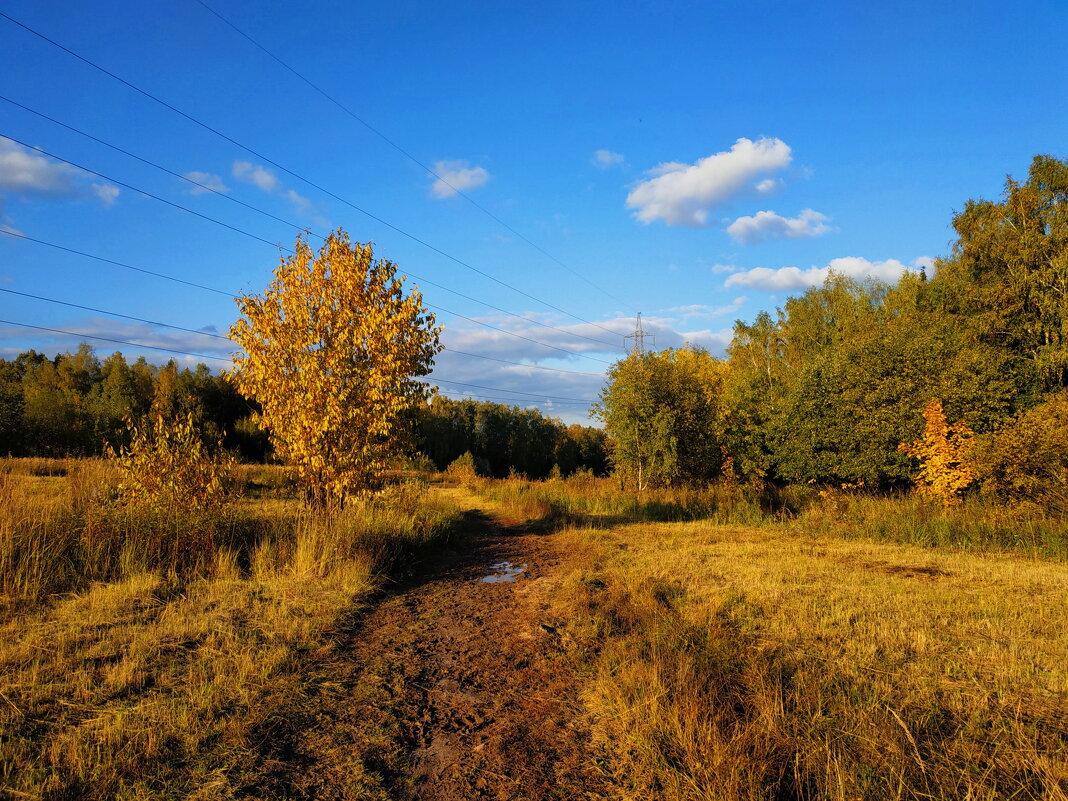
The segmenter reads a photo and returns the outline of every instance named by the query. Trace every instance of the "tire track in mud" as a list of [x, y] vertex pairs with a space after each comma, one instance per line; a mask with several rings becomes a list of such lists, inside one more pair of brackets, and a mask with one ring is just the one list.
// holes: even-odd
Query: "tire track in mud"
[[[612, 795], [597, 768], [600, 753], [592, 746], [577, 698], [578, 687], [574, 664], [556, 633], [548, 600], [564, 566], [551, 538], [492, 518], [475, 508], [467, 513], [468, 530], [461, 544], [436, 557], [437, 562], [386, 597], [349, 626], [338, 631], [331, 657], [333, 680], [321, 682], [317, 712], [310, 716], [297, 754], [283, 756], [303, 777], [284, 781], [286, 793], [322, 799], [387, 798], [400, 801], [490, 799], [602, 799]], [[484, 581], [502, 561], [525, 568], [514, 580]]]

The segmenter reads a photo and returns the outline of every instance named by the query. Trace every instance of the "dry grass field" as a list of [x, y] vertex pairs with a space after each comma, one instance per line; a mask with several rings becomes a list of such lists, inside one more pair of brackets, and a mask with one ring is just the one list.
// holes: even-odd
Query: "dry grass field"
[[[1058, 521], [969, 507], [946, 510], [911, 498], [881, 499], [796, 489], [752, 495], [731, 487], [625, 495], [610, 481], [581, 476], [569, 481], [467, 480], [459, 493], [400, 483], [374, 503], [354, 504], [330, 519], [303, 510], [288, 474], [278, 468], [240, 467], [226, 504], [209, 516], [178, 509], [140, 511], [107, 503], [108, 464], [10, 459], [0, 469], [0, 789], [14, 799], [274, 798], [295, 791], [292, 777], [317, 770], [300, 747], [324, 715], [331, 720], [329, 765], [346, 765], [332, 798], [386, 798], [405, 783], [403, 731], [425, 731], [424, 681], [444, 664], [493, 664], [494, 653], [437, 653], [452, 640], [434, 629], [438, 606], [411, 618], [406, 598], [441, 599], [462, 632], [486, 610], [463, 608], [462, 598], [479, 598], [479, 560], [398, 594], [382, 613], [396, 628], [397, 654], [413, 653], [386, 670], [391, 634], [376, 634], [382, 645], [359, 647], [357, 618], [370, 608], [385, 575], [423, 561], [433, 573], [439, 548], [466, 529], [459, 499], [479, 510], [482, 530], [534, 549], [550, 614], [551, 648], [535, 658], [575, 689], [593, 763], [571, 767], [599, 787], [591, 797], [677, 801], [784, 799], [1067, 799], [1068, 790], [1068, 572]], [[321, 666], [343, 663], [368, 698], [393, 699], [379, 723], [330, 710], [346, 693]], [[385, 752], [400, 784], [384, 784], [375, 762]], [[366, 666], [338, 651], [342, 629], [351, 654], [366, 653]]]
[[721, 526], [695, 522], [573, 527], [560, 533], [564, 548], [582, 555], [559, 595], [560, 617], [591, 663], [591, 679], [584, 697], [600, 736], [617, 757], [610, 770], [626, 797], [676, 799], [1066, 799], [1068, 788], [1068, 566], [1007, 553], [977, 554], [857, 540], [772, 528]]
[[447, 538], [460, 517], [455, 508], [416, 489], [396, 488], [383, 503], [352, 507], [330, 522], [301, 510], [282, 471], [276, 468], [246, 468], [238, 478], [233, 499], [210, 521], [175, 509], [163, 515], [103, 512], [93, 499], [106, 483], [107, 464], [89, 461], [8, 460], [0, 473], [0, 581], [6, 608], [0, 628], [0, 788], [14, 798], [72, 799], [227, 798], [253, 792], [271, 769], [263, 744], [283, 741], [299, 715], [312, 680], [315, 652], [325, 647], [339, 616], [354, 613], [396, 562]]

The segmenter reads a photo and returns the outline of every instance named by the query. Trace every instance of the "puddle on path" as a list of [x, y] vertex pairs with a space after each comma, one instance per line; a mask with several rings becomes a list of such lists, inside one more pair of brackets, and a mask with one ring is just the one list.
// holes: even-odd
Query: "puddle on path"
[[514, 582], [516, 578], [522, 575], [526, 572], [527, 564], [519, 565], [506, 561], [493, 564], [490, 568], [493, 572], [489, 575], [483, 577], [482, 582], [491, 583]]

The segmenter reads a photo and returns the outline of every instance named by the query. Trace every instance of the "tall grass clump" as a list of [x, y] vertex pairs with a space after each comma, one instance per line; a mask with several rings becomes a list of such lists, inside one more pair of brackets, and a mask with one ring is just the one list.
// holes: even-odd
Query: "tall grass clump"
[[211, 576], [219, 564], [230, 563], [248, 571], [256, 563], [309, 575], [324, 575], [340, 562], [357, 559], [375, 574], [395, 568], [399, 562], [445, 541], [458, 521], [454, 505], [428, 494], [424, 487], [403, 483], [388, 487], [383, 493], [330, 514], [304, 508], [294, 496], [298, 492], [283, 467], [243, 469], [241, 482], [203, 470], [197, 479], [219, 486], [207, 503], [195, 503], [195, 495], [172, 477], [168, 494], [143, 490], [147, 483], [130, 472], [151, 473], [148, 463], [131, 468], [113, 460], [19, 460], [6, 460], [0, 470], [0, 595], [6, 603], [36, 602], [61, 593], [81, 590], [94, 582], [118, 581], [142, 573], [159, 573], [173, 582]]
[[[417, 559], [430, 549], [444, 545], [455, 533], [459, 519], [455, 505], [439, 497], [428, 495], [425, 489], [416, 485], [393, 485], [375, 496], [351, 503], [342, 511], [329, 514], [302, 511], [297, 519], [291, 551], [275, 542], [282, 560], [296, 574], [311, 577], [327, 575], [341, 561], [357, 561], [365, 565], [369, 572], [376, 575], [402, 568], [407, 561]], [[262, 565], [265, 558], [261, 551], [259, 558]]]
[[922, 546], [985, 551], [1014, 551], [1060, 560], [1068, 559], [1068, 517], [1052, 514], [1032, 505], [1009, 505], [995, 502], [979, 493], [966, 496], [960, 504], [948, 506], [915, 493], [880, 495], [823, 490], [819, 499], [805, 508], [792, 524], [802, 532], [826, 534], [844, 538], [913, 544]]
[[72, 566], [66, 563], [65, 556], [72, 551], [72, 543], [77, 541], [78, 531], [66, 511], [53, 499], [39, 499], [30, 491], [29, 481], [9, 471], [0, 472], [0, 592], [7, 597], [21, 597], [61, 586], [68, 582]]

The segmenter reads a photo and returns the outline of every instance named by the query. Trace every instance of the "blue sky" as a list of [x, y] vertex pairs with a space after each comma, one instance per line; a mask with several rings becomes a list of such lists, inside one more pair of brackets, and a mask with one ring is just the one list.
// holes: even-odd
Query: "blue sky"
[[[340, 226], [421, 279], [425, 300], [441, 309], [446, 348], [528, 365], [523, 367], [445, 351], [435, 374], [443, 390], [533, 404], [568, 421], [586, 421], [582, 400], [593, 399], [638, 310], [661, 347], [693, 342], [721, 354], [735, 318], [748, 319], [821, 280], [828, 268], [890, 279], [950, 250], [952, 213], [971, 197], [996, 197], [1007, 173], [1022, 176], [1036, 152], [1068, 157], [1068, 93], [1063, 56], [1068, 7], [1063, 1], [725, 4], [467, 4], [208, 1], [212, 7], [450, 184], [438, 184], [424, 169], [246, 41], [197, 1], [83, 3], [8, 0], [1, 11], [259, 153], [251, 155], [0, 17], [0, 95], [220, 191], [207, 192], [0, 100], [0, 225], [6, 230], [228, 292], [260, 290], [297, 229], [237, 205], [235, 199], [320, 234]], [[0, 287], [219, 334], [236, 315], [230, 298], [8, 236], [0, 236]], [[229, 345], [220, 340], [0, 293], [0, 319], [224, 357]], [[50, 354], [74, 347], [78, 339], [0, 324], [0, 356], [32, 347]], [[154, 194], [266, 240], [259, 241], [140, 194]], [[354, 205], [452, 256], [452, 260], [354, 209]], [[166, 360], [167, 354], [121, 346], [127, 354]], [[432, 282], [519, 316], [511, 316], [426, 283]], [[269, 159], [329, 191], [333, 198], [269, 163]], [[45, 151], [108, 177], [94, 176], [48, 157]], [[457, 259], [520, 290], [523, 295], [458, 263]], [[456, 188], [513, 229], [506, 228], [452, 189]], [[95, 341], [102, 356], [117, 347]]]

